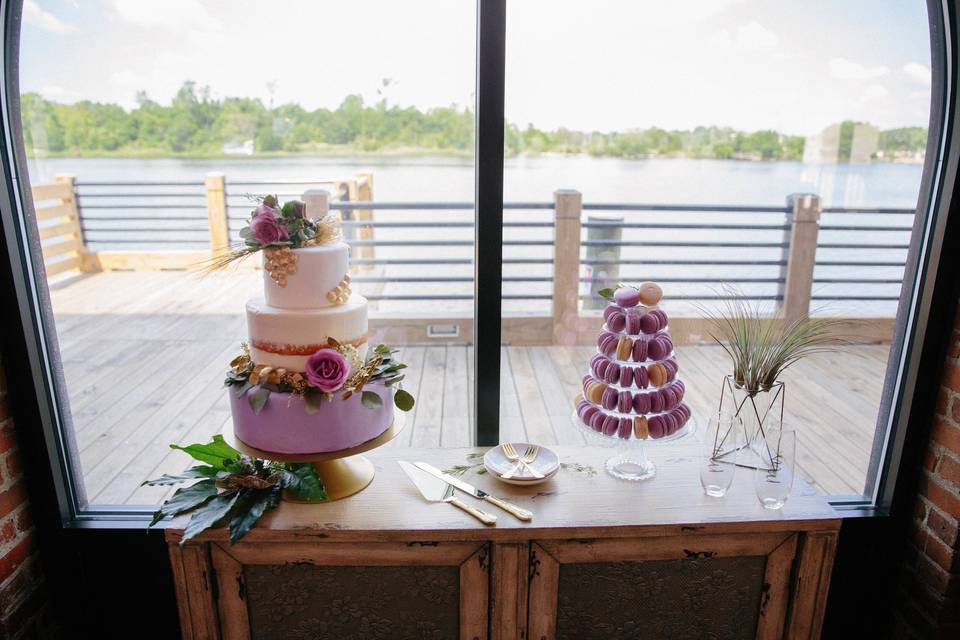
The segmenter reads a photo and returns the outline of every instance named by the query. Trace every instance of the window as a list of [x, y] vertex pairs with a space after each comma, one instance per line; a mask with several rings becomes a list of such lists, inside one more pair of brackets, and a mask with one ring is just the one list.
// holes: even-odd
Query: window
[[[222, 271], [200, 274], [211, 250], [242, 242], [238, 235], [256, 204], [250, 196], [275, 194], [284, 202], [314, 188], [328, 191], [352, 248], [352, 288], [369, 299], [370, 344], [384, 342], [403, 349], [400, 356], [409, 366], [404, 387], [419, 398], [400, 442], [425, 446], [471, 443], [469, 330], [473, 296], [475, 5], [470, 2], [427, 1], [411, 3], [368, 2], [322, 5], [215, 2], [178, 4], [161, 10], [149, 3], [123, 2], [76, 6], [41, 3], [25, 23], [22, 39], [21, 96], [23, 128], [56, 333], [65, 379], [64, 400], [73, 424], [66, 434], [79, 464], [80, 501], [92, 506], [157, 503], [168, 489], [139, 486], [143, 480], [180, 469], [184, 459], [167, 444], [205, 441], [231, 423], [222, 375], [246, 338], [244, 304], [262, 285], [258, 257]], [[277, 16], [300, 16], [276, 29]]]
[[[19, 89], [21, 121], [4, 124], [23, 139], [37, 221], [20, 213], [3, 224], [25, 226], [53, 304], [24, 319], [27, 332], [41, 328], [59, 411], [52, 428], [71, 473], [75, 513], [144, 508], [163, 497], [139, 482], [184, 464], [167, 443], [201, 441], [229, 426], [221, 373], [245, 336], [242, 305], [260, 286], [260, 273], [245, 267], [200, 278], [192, 268], [238, 237], [253, 194], [275, 193], [285, 200], [314, 187], [328, 190], [353, 247], [353, 284], [368, 299], [373, 337], [400, 347], [408, 364], [407, 387], [419, 399], [399, 446], [463, 446], [506, 439], [577, 443], [569, 415], [601, 321], [596, 289], [618, 281], [659, 280], [691, 401], [702, 413], [712, 408], [726, 364], [699, 317], [729, 282], [772, 312], [824, 314], [857, 319], [859, 339], [844, 352], [813, 357], [790, 371], [787, 414], [800, 428], [799, 463], [806, 477], [826, 493], [870, 504], [896, 441], [903, 379], [926, 267], [915, 257], [940, 240], [923, 232], [930, 216], [926, 186], [940, 159], [925, 156], [928, 120], [940, 127], [937, 68], [923, 4], [698, 2], [680, 9], [644, 3], [374, 1], [296, 8], [303, 18], [261, 31], [294, 5], [211, 1], [164, 8], [129, 1], [79, 7], [38, 2], [23, 20]], [[791, 239], [798, 213], [788, 195], [807, 193], [820, 224], [802, 247]], [[813, 282], [807, 287], [788, 288], [791, 269]], [[27, 284], [29, 271], [17, 254], [13, 260]]]

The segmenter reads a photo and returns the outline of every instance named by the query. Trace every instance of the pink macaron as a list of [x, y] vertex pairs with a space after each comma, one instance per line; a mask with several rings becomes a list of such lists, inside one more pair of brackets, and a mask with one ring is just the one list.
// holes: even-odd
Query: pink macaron
[[636, 310], [631, 310], [626, 313], [626, 320], [625, 329], [627, 334], [632, 335], [637, 335], [641, 333], [640, 322], [641, 314]]
[[632, 359], [636, 362], [643, 362], [648, 358], [649, 341], [641, 337], [634, 342], [632, 350]]
[[602, 431], [606, 416], [602, 411], [597, 410], [590, 418], [589, 425], [594, 431]]
[[633, 399], [631, 392], [626, 390], [621, 390], [618, 394], [617, 410], [621, 413], [628, 413], [632, 409]]
[[600, 346], [600, 349], [603, 354], [607, 356], [611, 356], [615, 353], [617, 346], [618, 341], [616, 337], [612, 335], [608, 335], [603, 341]]
[[641, 392], [634, 395], [633, 402], [634, 410], [636, 414], [644, 415], [650, 413], [650, 398], [648, 393], [645, 392]]
[[619, 438], [625, 439], [629, 439], [630, 436], [633, 430], [633, 422], [631, 418], [620, 418], [619, 423], [618, 432], [617, 434]]
[[660, 325], [657, 318], [653, 314], [653, 312], [649, 312], [640, 317], [640, 328], [643, 333], [648, 334], [652, 334], [659, 330]]
[[656, 439], [663, 437], [665, 435], [664, 424], [661, 416], [653, 416], [648, 419], [648, 428], [650, 437]]
[[609, 436], [613, 436], [617, 431], [619, 427], [619, 420], [613, 416], [608, 415], [604, 418], [603, 427], [603, 434]]
[[614, 299], [616, 303], [623, 307], [635, 307], [640, 301], [640, 293], [638, 289], [624, 286], [626, 287], [619, 287], [614, 293]]
[[620, 367], [620, 371], [619, 384], [622, 387], [628, 387], [632, 386], [633, 382], [633, 369], [630, 367], [625, 365]]
[[616, 406], [618, 397], [618, 392], [611, 387], [607, 387], [602, 393], [601, 404], [606, 410], [612, 410]]
[[616, 382], [619, 380], [620, 370], [620, 365], [614, 362], [610, 362], [610, 364], [606, 367], [604, 375], [604, 381], [611, 384]]
[[663, 411], [663, 399], [658, 391], [651, 392], [653, 393], [648, 394], [650, 398], [650, 411], [653, 413], [659, 413]]
[[647, 370], [645, 366], [641, 366], [634, 369], [634, 378], [636, 385], [640, 388], [647, 388], [649, 384], [649, 375]]
[[626, 323], [626, 319], [625, 314], [621, 311], [616, 311], [607, 318], [607, 326], [611, 331], [619, 333], [624, 330]]
[[604, 321], [607, 321], [612, 313], [616, 312], [621, 310], [619, 306], [612, 304], [610, 304], [605, 307], [603, 311], [603, 315]]
[[598, 347], [601, 347], [605, 340], [610, 336], [616, 336], [611, 332], [606, 330], [602, 330], [598, 335], [596, 343]]
[[668, 342], [661, 339], [663, 336], [657, 336], [649, 341], [648, 354], [651, 359], [658, 361], [663, 359], [669, 354], [668, 347]]

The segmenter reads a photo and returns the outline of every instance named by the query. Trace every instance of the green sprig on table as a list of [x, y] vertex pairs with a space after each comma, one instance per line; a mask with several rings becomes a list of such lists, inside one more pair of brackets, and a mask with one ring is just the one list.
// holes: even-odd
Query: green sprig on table
[[[486, 474], [487, 470], [483, 463], [484, 453], [471, 453], [466, 455], [466, 464], [453, 465], [443, 470], [444, 472], [457, 475], [463, 475], [472, 471], [479, 475]], [[590, 477], [597, 475], [597, 470], [592, 466], [574, 462], [570, 463], [560, 462], [560, 468], [571, 470], [577, 473], [581, 473]]]
[[178, 489], [153, 515], [150, 527], [167, 517], [193, 512], [185, 527], [181, 544], [208, 529], [225, 525], [229, 527], [231, 545], [243, 537], [255, 524], [263, 514], [277, 507], [280, 502], [283, 490], [288, 490], [300, 500], [322, 501], [327, 499], [326, 489], [312, 464], [292, 464], [269, 462], [243, 455], [225, 442], [222, 436], [216, 434], [210, 443], [184, 446], [173, 444], [169, 447], [186, 453], [202, 464], [175, 475], [165, 474], [159, 478], [145, 481], [143, 485], [166, 486], [193, 481], [189, 486]]

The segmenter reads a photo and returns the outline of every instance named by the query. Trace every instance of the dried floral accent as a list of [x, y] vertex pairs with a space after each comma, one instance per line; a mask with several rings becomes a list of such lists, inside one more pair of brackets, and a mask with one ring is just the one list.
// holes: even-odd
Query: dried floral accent
[[[296, 355], [307, 356], [311, 355], [318, 350], [327, 347], [329, 343], [328, 341], [318, 344], [299, 345], [283, 343], [285, 344], [254, 340], [251, 345], [257, 349], [264, 352], [279, 355]], [[368, 341], [368, 336], [365, 334], [358, 338], [349, 342], [342, 344], [356, 348], [364, 344]]]
[[265, 259], [264, 267], [270, 274], [271, 279], [281, 288], [286, 287], [287, 276], [294, 274], [297, 270], [298, 257], [294, 251], [288, 247], [273, 249], [264, 249]]
[[345, 273], [343, 278], [337, 286], [326, 294], [326, 297], [329, 302], [340, 305], [345, 304], [348, 300], [351, 294], [350, 283], [350, 275]]
[[311, 246], [328, 244], [332, 244], [341, 240], [342, 236], [341, 218], [339, 212], [329, 212], [321, 218], [316, 218], [311, 221], [314, 226], [314, 237], [304, 242], [302, 246]]

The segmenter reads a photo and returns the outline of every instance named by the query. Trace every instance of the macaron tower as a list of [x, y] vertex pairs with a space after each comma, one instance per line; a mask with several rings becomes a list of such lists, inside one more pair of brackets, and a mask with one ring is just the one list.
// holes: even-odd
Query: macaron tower
[[621, 286], [614, 293], [603, 313], [604, 325], [597, 338], [597, 352], [590, 361], [590, 372], [582, 378], [582, 396], [576, 399], [576, 414], [583, 424], [600, 433], [625, 439], [659, 439], [673, 434], [685, 426], [690, 417], [690, 408], [683, 402], [685, 390], [683, 381], [677, 378], [678, 368], [666, 315], [658, 306], [662, 296], [662, 288], [654, 282], [646, 282], [637, 287]]

